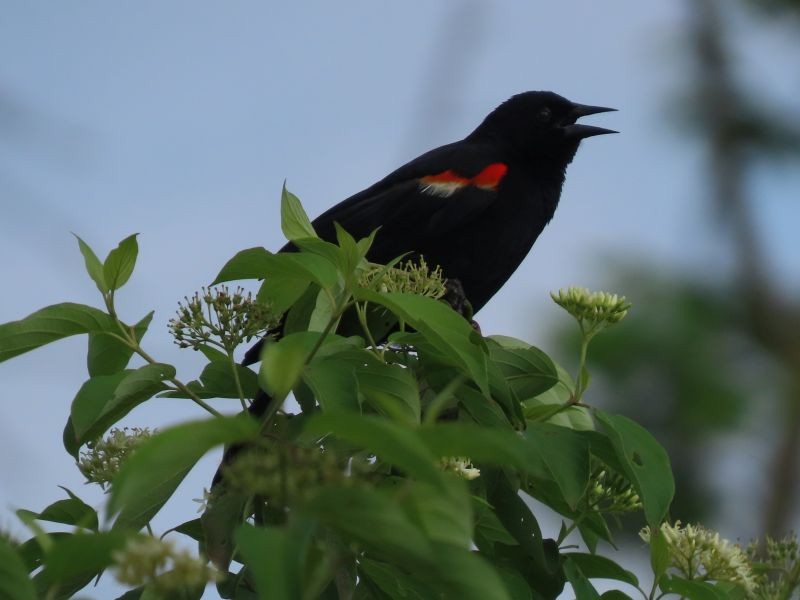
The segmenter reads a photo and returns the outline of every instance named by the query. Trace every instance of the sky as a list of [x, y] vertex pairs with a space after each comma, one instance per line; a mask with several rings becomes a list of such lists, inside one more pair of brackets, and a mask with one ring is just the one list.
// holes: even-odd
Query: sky
[[[569, 169], [559, 210], [523, 266], [478, 316], [483, 332], [516, 335], [547, 348], [547, 333], [563, 313], [549, 301], [548, 291], [575, 283], [602, 288], [609, 268], [618, 261], [647, 260], [659, 268], [714, 273], [724, 252], [708, 228], [714, 217], [703, 202], [701, 150], [666, 116], [682, 87], [685, 5], [665, 0], [645, 2], [424, 0], [279, 3], [170, 1], [50, 3], [3, 0], [0, 33], [0, 322], [18, 319], [45, 305], [68, 301], [99, 305], [100, 297], [85, 272], [72, 231], [82, 237], [102, 256], [128, 234], [139, 232], [140, 254], [135, 275], [119, 294], [120, 313], [131, 323], [153, 309], [157, 312], [144, 346], [158, 359], [176, 364], [184, 381], [196, 377], [201, 359], [172, 345], [165, 326], [180, 298], [209, 283], [228, 258], [251, 246], [280, 247], [279, 200], [283, 182], [300, 197], [312, 217], [428, 149], [464, 137], [495, 106], [513, 94], [530, 89], [550, 89], [578, 102], [619, 108], [587, 121], [622, 132], [585, 141]], [[11, 510], [21, 507], [38, 509], [63, 496], [57, 485], [66, 485], [98, 507], [103, 493], [86, 485], [59, 443], [73, 395], [85, 378], [85, 338], [65, 340], [0, 365], [0, 526], [20, 531]], [[761, 218], [776, 268], [793, 287], [800, 258], [794, 238], [799, 207], [786, 201], [798, 175], [788, 169], [754, 181], [763, 200]], [[154, 524], [161, 531], [188, 517], [215, 467], [216, 455], [204, 458]], [[125, 419], [124, 425], [161, 426], [203, 416], [189, 401], [163, 399], [138, 408]], [[759, 51], [759, 32], [743, 31], [747, 59], [778, 80], [773, 53], [781, 48], [780, 39]], [[799, 74], [783, 86], [796, 91]], [[236, 411], [234, 404], [219, 402], [219, 409]]]

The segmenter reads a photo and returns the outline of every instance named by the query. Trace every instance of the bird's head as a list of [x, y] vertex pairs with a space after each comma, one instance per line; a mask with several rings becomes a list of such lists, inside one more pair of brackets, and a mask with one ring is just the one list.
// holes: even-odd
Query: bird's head
[[537, 160], [551, 160], [566, 165], [572, 160], [581, 140], [592, 136], [617, 132], [610, 129], [575, 123], [580, 117], [617, 110], [610, 108], [574, 103], [555, 93], [544, 91], [531, 91], [515, 95], [492, 111], [472, 134], [470, 138], [491, 138], [506, 146], [509, 151]]

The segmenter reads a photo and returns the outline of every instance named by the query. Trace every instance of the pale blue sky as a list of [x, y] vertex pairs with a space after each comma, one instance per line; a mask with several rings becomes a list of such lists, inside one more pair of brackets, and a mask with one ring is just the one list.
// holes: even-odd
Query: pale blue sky
[[[277, 203], [284, 178], [313, 216], [427, 149], [465, 136], [498, 102], [527, 89], [550, 89], [580, 102], [618, 107], [621, 112], [595, 116], [591, 121], [623, 132], [586, 141], [572, 164], [557, 215], [517, 274], [478, 316], [484, 332], [522, 335], [544, 346], [551, 322], [563, 318], [547, 297], [548, 290], [575, 283], [604, 287], [604, 263], [619, 255], [652, 260], [666, 268], [718, 271], [725, 254], [707, 226], [712, 215], [703, 198], [700, 148], [685, 141], [665, 114], [682, 78], [683, 4], [664, 0], [646, 2], [417, 0], [394, 3], [369, 1], [284, 3], [171, 1], [48, 3], [4, 0], [0, 12], [0, 104], [18, 113], [11, 123], [0, 121], [0, 323], [19, 318], [42, 306], [66, 300], [96, 304], [99, 299], [69, 231], [77, 232], [102, 255], [129, 233], [140, 232], [141, 255], [135, 275], [120, 295], [121, 314], [132, 322], [153, 308], [157, 314], [146, 340], [151, 355], [175, 364], [186, 381], [196, 375], [199, 357], [174, 349], [164, 327], [178, 299], [210, 281], [224, 262], [238, 250], [255, 245], [281, 246]], [[72, 397], [85, 377], [85, 339], [63, 342], [0, 365], [0, 525], [17, 527], [9, 508], [39, 509], [61, 496], [56, 484], [66, 485], [99, 506], [103, 495], [85, 486], [59, 442]], [[771, 250], [788, 285], [796, 286], [800, 255], [796, 241], [798, 175], [789, 169], [767, 172], [755, 182]], [[773, 82], [788, 71], [778, 53], [788, 42], [746, 29], [740, 32], [748, 63]], [[163, 530], [194, 511], [191, 500], [210, 479], [215, 458], [208, 458], [191, 474], [183, 491], [155, 521]], [[158, 400], [132, 413], [125, 424], [155, 426], [199, 415], [194, 406], [177, 400]], [[800, 73], [779, 81], [786, 95], [800, 86]]]

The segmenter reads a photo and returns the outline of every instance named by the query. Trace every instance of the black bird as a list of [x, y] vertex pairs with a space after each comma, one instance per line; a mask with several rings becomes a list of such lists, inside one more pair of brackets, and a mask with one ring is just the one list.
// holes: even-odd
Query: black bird
[[432, 150], [414, 159], [375, 184], [334, 206], [313, 221], [314, 228], [322, 239], [335, 242], [334, 221], [358, 239], [380, 227], [368, 257], [371, 261], [383, 264], [407, 252], [423, 256], [429, 265], [441, 267], [444, 278], [458, 280], [475, 313], [484, 306], [517, 269], [554, 213], [559, 200], [567, 165], [572, 161], [582, 138], [615, 132], [608, 129], [575, 123], [581, 117], [615, 109], [577, 104], [551, 92], [526, 92], [514, 96], [492, 111], [477, 128], [464, 139]]
[[[568, 166], [584, 137], [617, 132], [575, 122], [582, 117], [615, 109], [574, 103], [553, 92], [531, 91], [513, 96], [491, 112], [475, 130], [462, 140], [432, 150], [412, 160], [373, 185], [334, 206], [313, 221], [316, 232], [324, 240], [336, 242], [334, 223], [338, 223], [357, 239], [368, 236], [375, 229], [380, 228], [368, 256], [372, 262], [384, 264], [406, 253], [424, 257], [429, 266], [440, 266], [445, 279], [458, 283], [473, 312], [480, 310], [513, 274], [555, 212]], [[263, 414], [270, 400], [265, 394], [259, 394], [249, 409], [255, 415]], [[257, 361], [261, 349], [257, 346], [246, 355], [245, 365]], [[228, 461], [236, 451], [233, 447], [225, 456]], [[290, 251], [295, 249], [290, 243], [281, 250]]]

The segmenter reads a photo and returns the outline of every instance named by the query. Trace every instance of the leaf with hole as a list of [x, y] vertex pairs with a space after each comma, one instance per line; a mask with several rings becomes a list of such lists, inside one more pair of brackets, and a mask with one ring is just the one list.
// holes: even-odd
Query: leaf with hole
[[675, 491], [675, 486], [668, 455], [664, 449], [647, 430], [625, 416], [608, 414], [601, 411], [596, 411], [596, 416], [603, 426], [627, 477], [634, 486], [641, 499], [647, 521], [651, 528], [657, 528], [667, 513]]

